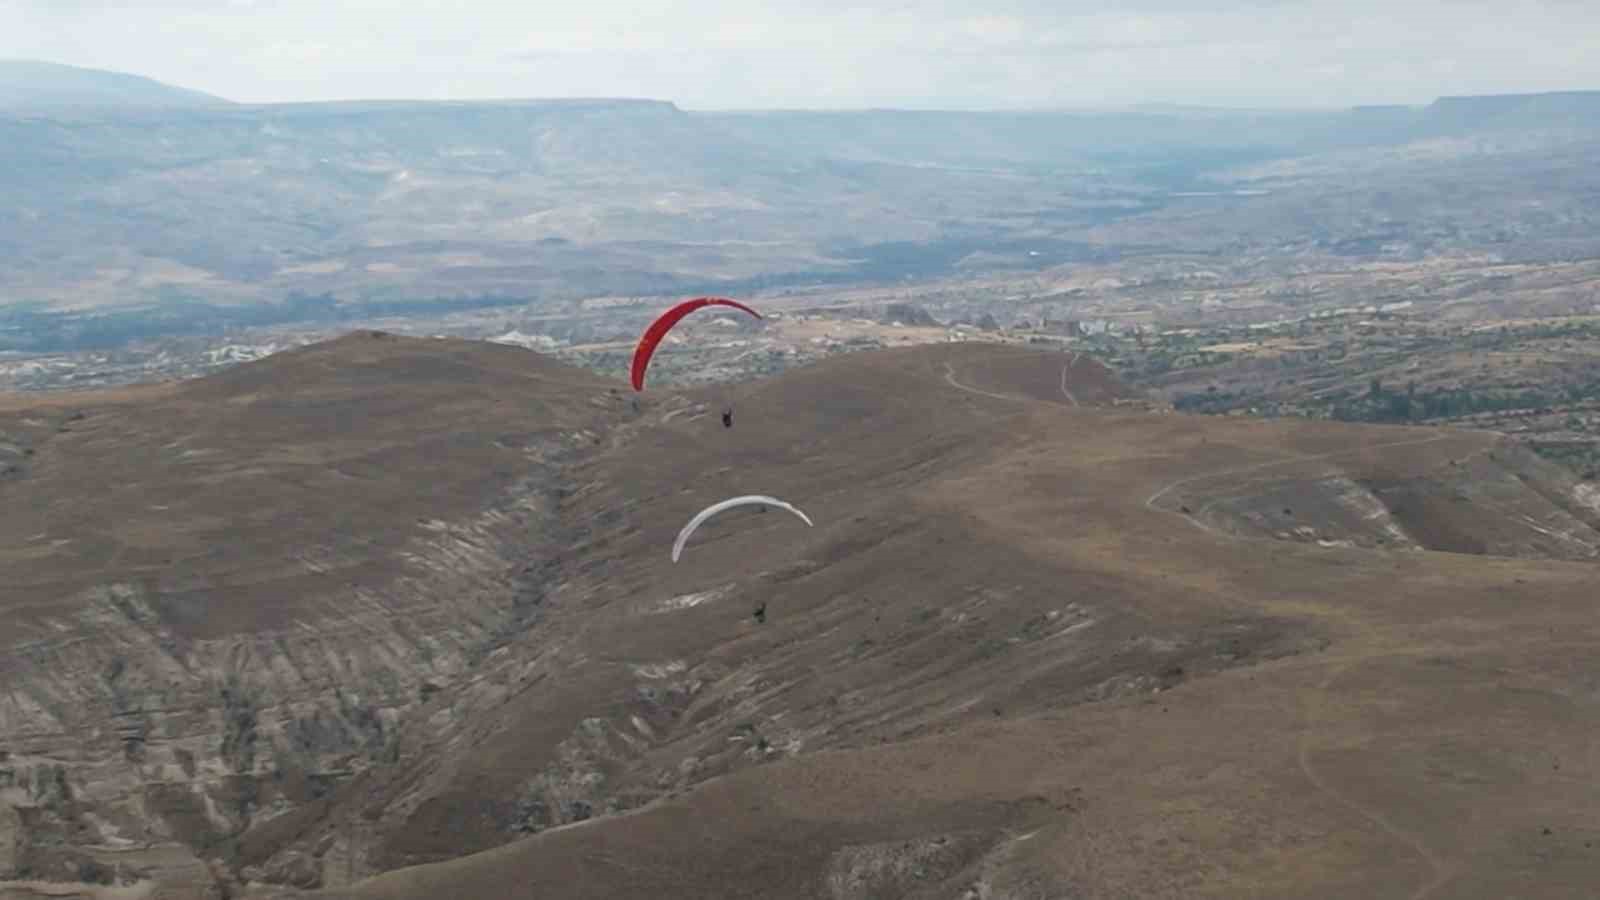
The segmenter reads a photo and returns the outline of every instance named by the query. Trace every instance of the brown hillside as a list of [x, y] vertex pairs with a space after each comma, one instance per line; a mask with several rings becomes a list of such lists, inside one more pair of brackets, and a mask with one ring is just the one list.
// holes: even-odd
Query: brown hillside
[[[358, 336], [241, 367], [155, 400], [95, 408], [63, 434], [43, 413], [4, 427], [37, 445], [29, 470], [0, 489], [72, 506], [125, 493], [109, 516], [19, 521], [11, 546], [39, 532], [92, 544], [8, 561], [28, 590], [11, 607], [41, 622], [1, 673], [0, 730], [17, 783], [14, 878], [90, 861], [126, 862], [128, 879], [312, 886], [339, 897], [931, 898], [1584, 896], [1600, 878], [1596, 809], [1594, 567], [1515, 534], [1525, 509], [1557, 509], [1581, 524], [1586, 495], [1478, 433], [1202, 418], [1096, 408], [1126, 393], [1093, 360], [986, 345], [951, 345], [845, 356], [736, 389], [736, 427], [720, 426], [717, 391], [632, 393], [518, 349]], [[705, 525], [675, 566], [667, 555], [677, 529], [700, 507], [735, 493], [771, 493], [808, 511], [815, 529], [782, 512], [734, 511]], [[1371, 496], [1382, 506], [1397, 487], [1413, 500], [1387, 512], [1411, 543], [1353, 547]], [[1493, 503], [1440, 505], [1430, 492], [1486, 480], [1450, 474], [1493, 455]], [[109, 525], [144, 505], [174, 514], [130, 533]], [[1317, 535], [1299, 537], [1260, 517], [1281, 504]], [[1524, 559], [1460, 554], [1467, 539], [1528, 554]], [[78, 750], [64, 735], [76, 727], [106, 735]], [[48, 788], [56, 764], [72, 791]]]

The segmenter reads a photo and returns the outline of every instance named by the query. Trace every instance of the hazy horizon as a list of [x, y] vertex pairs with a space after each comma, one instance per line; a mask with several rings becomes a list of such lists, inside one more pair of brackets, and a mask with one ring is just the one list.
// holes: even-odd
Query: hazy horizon
[[812, 0], [777, 11], [746, 9], [727, 0], [670, 0], [640, 14], [617, 0], [593, 0], [579, 9], [523, 8], [476, 0], [450, 6], [439, 0], [399, 4], [367, 0], [0, 0], [0, 58], [30, 59], [135, 74], [244, 103], [602, 97], [657, 99], [695, 110], [1107, 108], [1147, 104], [1276, 109], [1313, 109], [1382, 104], [1426, 104], [1440, 96], [1578, 90], [1600, 86], [1600, 57], [1591, 47], [1600, 28], [1600, 10], [1578, 0], [1531, 0], [1511, 5], [1465, 0], [1419, 0], [1397, 9], [1375, 0], [1288, 2], [1284, 0], [1138, 0], [1120, 12], [1103, 12], [1086, 3], [1037, 0]]

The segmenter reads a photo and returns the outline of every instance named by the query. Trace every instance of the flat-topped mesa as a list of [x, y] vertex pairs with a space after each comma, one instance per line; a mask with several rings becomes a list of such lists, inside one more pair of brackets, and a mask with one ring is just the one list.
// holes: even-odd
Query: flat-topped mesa
[[1427, 119], [1449, 122], [1462, 127], [1484, 126], [1497, 127], [1521, 126], [1530, 128], [1567, 127], [1591, 128], [1600, 116], [1600, 91], [1560, 91], [1523, 94], [1445, 96], [1438, 99], [1423, 110]]

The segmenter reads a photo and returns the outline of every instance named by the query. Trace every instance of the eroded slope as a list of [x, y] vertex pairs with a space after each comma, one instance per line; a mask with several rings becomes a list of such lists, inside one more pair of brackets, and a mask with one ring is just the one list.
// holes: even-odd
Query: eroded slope
[[[730, 433], [680, 415], [667, 428], [638, 431], [636, 449], [588, 463], [596, 479], [571, 502], [593, 519], [624, 511], [587, 551], [604, 555], [550, 610], [553, 629], [568, 602], [587, 605], [564, 671], [584, 681], [570, 690], [552, 678], [510, 703], [446, 787], [374, 839], [394, 862], [425, 857], [492, 821], [544, 832], [484, 854], [375, 878], [354, 893], [381, 898], [510, 891], [514, 896], [687, 897], [1422, 896], [1448, 886], [1455, 896], [1499, 896], [1516, 884], [1548, 896], [1580, 896], [1600, 870], [1586, 849], [1595, 708], [1584, 656], [1593, 648], [1591, 566], [1239, 539], [1162, 505], [1193, 479], [1274, 460], [1349, 457], [1424, 474], [1497, 446], [1495, 435], [1212, 420], [1085, 409], [1041, 389], [1064, 362], [1038, 353], [1026, 379], [1001, 374], [1024, 363], [1014, 350], [953, 347], [855, 357], [756, 386], [739, 398], [740, 424]], [[809, 532], [782, 515], [748, 514], [698, 537], [676, 568], [663, 555], [676, 526], [704, 501], [757, 489], [796, 501], [819, 520]], [[578, 719], [576, 692], [611, 698]], [[563, 702], [573, 710], [570, 729], [549, 726]], [[757, 625], [749, 611], [765, 601], [769, 619]]]
[[395, 717], [439, 685], [457, 680], [529, 616], [537, 579], [526, 567], [544, 542], [565, 540], [552, 508], [561, 464], [593, 451], [601, 428], [632, 415], [614, 386], [511, 348], [355, 335], [201, 381], [124, 398], [87, 395], [10, 414], [2, 428], [22, 447], [22, 469], [0, 487], [11, 513], [0, 525], [6, 648], [0, 660], [0, 783], [15, 818], [0, 818], [0, 841], [10, 849], [2, 877], [139, 881], [156, 874], [204, 885], [235, 864], [238, 838], [253, 824], [312, 803], [350, 773], [395, 755]]
[[1483, 431], [1477, 444], [1460, 442], [1461, 432], [1389, 427], [1371, 432], [1387, 439], [1350, 450], [1283, 455], [1187, 479], [1157, 499], [1163, 509], [1181, 511], [1202, 528], [1235, 534], [1336, 546], [1438, 551], [1511, 557], [1592, 560], [1600, 555], [1600, 489], [1511, 441]]
[[[18, 606], [60, 636], [8, 658], [5, 695], [38, 705], [10, 713], [26, 739], [9, 746], [18, 878], [88, 876], [121, 859], [172, 880], [264, 895], [286, 884], [375, 897], [496, 896], [697, 897], [1415, 896], [1447, 885], [1458, 896], [1577, 896], [1600, 872], [1587, 849], [1595, 728], [1591, 565], [1249, 539], [1195, 504], [1226, 496], [1242, 470], [1319, 497], [1321, 479], [1399, 479], [1424, 494], [1458, 461], [1498, 454], [1495, 435], [1157, 415], [1109, 408], [1124, 392], [1092, 360], [1002, 347], [955, 345], [842, 357], [745, 387], [630, 396], [520, 350], [349, 338], [67, 424], [122, 429], [92, 441], [35, 416], [39, 466], [94, 448], [164, 446], [186, 433], [256, 435], [186, 461], [213, 489], [194, 496], [185, 477], [129, 497], [182, 510], [178, 523], [237, 515], [236, 557], [202, 572], [210, 587], [183, 588], [166, 565], [132, 578], [119, 562], [38, 565], [36, 583], [62, 586]], [[697, 532], [679, 565], [667, 558], [673, 534], [702, 505], [747, 491], [777, 494], [813, 515], [813, 530], [780, 513], [732, 512]], [[118, 702], [109, 646], [140, 662], [133, 699]], [[302, 591], [279, 557], [326, 567], [328, 593]], [[107, 448], [92, 460], [139, 486], [149, 477]], [[71, 751], [64, 730], [100, 728], [99, 751]], [[723, 429], [716, 408], [732, 397], [737, 425]], [[67, 497], [76, 485], [58, 473], [48, 495]], [[105, 723], [146, 723], [141, 741]], [[314, 491], [288, 492], [294, 478], [319, 478]], [[1502, 485], [1500, 503], [1536, 502]], [[251, 520], [252, 500], [278, 512]]]

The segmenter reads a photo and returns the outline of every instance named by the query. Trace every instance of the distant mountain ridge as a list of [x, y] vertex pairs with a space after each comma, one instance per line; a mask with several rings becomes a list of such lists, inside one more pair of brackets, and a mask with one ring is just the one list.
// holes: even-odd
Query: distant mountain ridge
[[1570, 105], [1588, 108], [1600, 105], [1600, 90], [1567, 90], [1562, 91], [1476, 95], [1448, 95], [1439, 97], [1433, 105], [1440, 108], [1472, 106], [1500, 108], [1517, 107], [1535, 104], [1565, 106]]
[[[1139, 255], [1220, 251], [1219, 234], [1250, 234], [1251, 253], [1385, 251], [1371, 229], [1409, 236], [1408, 253], [1507, 248], [1508, 235], [1560, 254], [1596, 240], [1587, 186], [1600, 127], [1583, 94], [1337, 110], [865, 111], [695, 111], [662, 99], [573, 98], [432, 102], [232, 103], [131, 76], [31, 63], [0, 66], [0, 349], [39, 352], [116, 343], [181, 327], [240, 327], [366, 310], [444, 303], [456, 309], [583, 300], [591, 296], [751, 292], [785, 287], [939, 277], [978, 268], [1038, 269]], [[1537, 189], [1543, 210], [1507, 199]], [[1419, 174], [1444, 186], [1424, 189]]]
[[[0, 108], [130, 104], [152, 106], [232, 106], [242, 109], [287, 109], [316, 107], [354, 111], [381, 111], [421, 105], [443, 107], [579, 107], [587, 105], [660, 105], [676, 109], [672, 102], [634, 98], [541, 98], [452, 101], [386, 100], [241, 104], [197, 90], [176, 86], [131, 73], [36, 60], [0, 59]], [[1469, 95], [1442, 95], [1426, 106], [1406, 104], [1355, 104], [1347, 112], [1385, 111], [1480, 112], [1502, 114], [1511, 110], [1548, 112], [1600, 110], [1600, 90], [1563, 90], [1539, 92]], [[1285, 108], [1259, 109], [1149, 101], [1120, 109], [986, 111], [992, 114], [1073, 113], [1102, 116], [1120, 113], [1173, 114], [1227, 114], [1252, 113], [1275, 114], [1334, 113], [1338, 110]], [[800, 110], [728, 110], [721, 114], [746, 115], [764, 113], [811, 115], [840, 115], [853, 111]], [[914, 112], [887, 108], [869, 110], [874, 113]]]
[[1481, 126], [1491, 123], [1503, 127], [1535, 127], [1557, 125], [1579, 125], [1600, 120], [1600, 90], [1576, 91], [1541, 92], [1540, 93], [1452, 96], [1440, 97], [1425, 111], [1436, 122]]
[[41, 61], [0, 59], [0, 109], [20, 109], [98, 106], [189, 107], [227, 105], [230, 101], [202, 92], [170, 85], [138, 75]]

